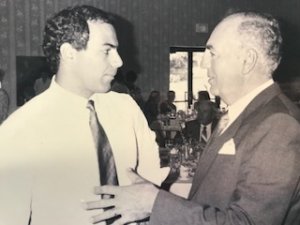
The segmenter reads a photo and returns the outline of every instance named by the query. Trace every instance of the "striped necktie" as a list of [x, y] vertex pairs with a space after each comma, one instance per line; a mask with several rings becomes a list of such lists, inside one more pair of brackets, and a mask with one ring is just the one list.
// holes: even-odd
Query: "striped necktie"
[[89, 121], [92, 132], [96, 147], [98, 156], [98, 160], [100, 177], [100, 181], [101, 185], [118, 185], [118, 181], [115, 163], [113, 154], [110, 143], [102, 126], [99, 122], [96, 111], [95, 112], [94, 102], [93, 100], [89, 100], [87, 106], [87, 107], [90, 111], [90, 119]]

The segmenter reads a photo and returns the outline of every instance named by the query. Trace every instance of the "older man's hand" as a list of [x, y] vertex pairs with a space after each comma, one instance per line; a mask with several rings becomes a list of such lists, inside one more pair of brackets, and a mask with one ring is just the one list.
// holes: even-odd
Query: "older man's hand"
[[136, 221], [144, 219], [150, 216], [154, 202], [159, 191], [153, 184], [145, 180], [138, 175], [130, 169], [128, 172], [128, 176], [130, 177], [133, 182], [133, 185], [125, 186], [101, 186], [95, 188], [95, 194], [102, 195], [111, 195], [115, 197], [111, 198], [104, 198], [98, 201], [92, 201], [84, 203], [86, 209], [89, 210], [96, 209], [112, 207], [100, 214], [92, 217], [91, 220], [92, 223], [97, 223], [108, 219], [113, 217], [122, 216], [114, 222], [113, 225], [122, 225], [127, 223]]

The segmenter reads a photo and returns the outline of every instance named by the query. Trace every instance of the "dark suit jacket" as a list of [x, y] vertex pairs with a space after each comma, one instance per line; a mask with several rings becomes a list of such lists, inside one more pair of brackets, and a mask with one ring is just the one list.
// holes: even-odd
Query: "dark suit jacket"
[[[199, 139], [201, 127], [202, 125], [196, 120], [191, 120], [193, 121], [189, 121], [185, 124], [185, 128], [182, 131], [183, 134], [186, 139], [192, 138], [191, 139], [194, 141], [198, 141]], [[212, 132], [216, 126], [217, 122], [217, 119], [213, 121], [212, 123], [211, 130], [212, 128]], [[179, 140], [179, 133], [178, 135], [177, 133], [175, 138], [178, 138]]]
[[168, 101], [165, 101], [161, 103], [160, 106], [160, 113], [162, 114], [166, 114], [173, 111], [176, 112], [177, 110], [177, 108], [175, 104], [167, 102]]
[[[300, 168], [300, 117], [298, 108], [291, 103], [276, 84], [266, 89], [255, 98], [221, 136], [211, 138], [198, 164], [188, 201], [164, 191], [160, 191], [156, 199], [150, 219], [150, 224], [155, 225], [221, 225], [238, 224], [243, 225], [247, 224], [264, 225], [300, 225], [300, 186], [299, 182]], [[235, 150], [235, 154], [218, 154], [225, 149]]]

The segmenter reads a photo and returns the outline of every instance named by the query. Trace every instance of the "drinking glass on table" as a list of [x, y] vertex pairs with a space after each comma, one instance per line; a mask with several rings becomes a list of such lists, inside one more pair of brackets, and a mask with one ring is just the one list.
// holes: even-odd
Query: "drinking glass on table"
[[172, 148], [169, 153], [170, 162], [169, 160], [171, 171], [173, 172], [177, 172], [179, 170], [181, 163], [181, 157], [179, 149], [175, 148]]

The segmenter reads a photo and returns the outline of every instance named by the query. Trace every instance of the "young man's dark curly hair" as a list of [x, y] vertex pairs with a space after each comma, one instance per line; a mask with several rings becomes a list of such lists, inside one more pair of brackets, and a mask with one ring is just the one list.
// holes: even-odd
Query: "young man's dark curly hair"
[[89, 29], [87, 21], [99, 20], [109, 24], [113, 24], [113, 16], [110, 14], [92, 6], [83, 5], [79, 6], [70, 7], [60, 12], [54, 16], [47, 20], [44, 32], [43, 50], [46, 57], [50, 65], [52, 72], [56, 73], [58, 69], [60, 61], [60, 48], [63, 43], [69, 43], [77, 50], [85, 49], [87, 45], [89, 38]]

